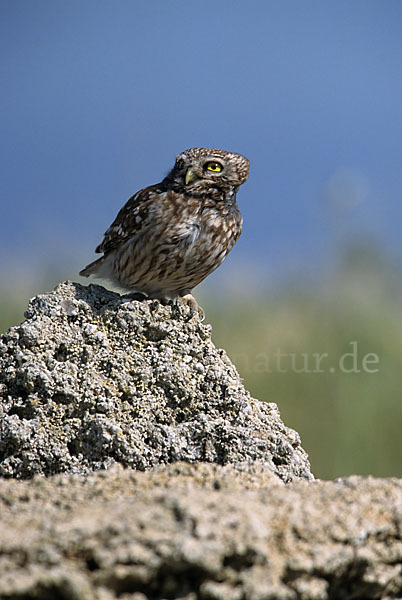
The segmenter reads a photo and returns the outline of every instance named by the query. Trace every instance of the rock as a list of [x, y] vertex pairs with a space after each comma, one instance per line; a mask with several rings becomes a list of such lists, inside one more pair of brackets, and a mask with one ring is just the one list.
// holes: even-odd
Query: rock
[[51, 293], [38, 296], [30, 302], [25, 321], [2, 336], [0, 343], [0, 476], [24, 479], [39, 474], [47, 476], [58, 473], [88, 474], [95, 470], [110, 468], [115, 462], [138, 471], [178, 461], [216, 463], [221, 465], [257, 461], [264, 463], [284, 482], [313, 479], [306, 454], [301, 446], [298, 434], [283, 425], [276, 404], [253, 400], [246, 391], [237, 372], [223, 350], [216, 349], [211, 340], [211, 328], [192, 315], [188, 307], [163, 306], [159, 302], [131, 300], [96, 285], [84, 286], [66, 281]]
[[111, 600], [117, 598], [128, 600], [172, 599], [193, 600], [267, 600], [389, 599], [402, 597], [402, 480], [351, 477], [331, 482], [293, 482], [286, 485], [265, 465], [246, 463], [240, 465], [192, 464], [177, 463], [143, 472], [123, 469], [120, 465], [84, 477], [64, 474], [48, 478], [36, 477], [29, 481], [0, 480], [0, 599]]
[[264, 403], [250, 397], [225, 353], [212, 345], [210, 329], [185, 307], [162, 306], [159, 302], [131, 300], [94, 285], [84, 287], [67, 281], [51, 293], [33, 298], [26, 314], [27, 320], [0, 338], [0, 593], [0, 600], [278, 600], [389, 599], [402, 597], [402, 480], [350, 477], [331, 482], [314, 481], [297, 433], [283, 426], [276, 405]]

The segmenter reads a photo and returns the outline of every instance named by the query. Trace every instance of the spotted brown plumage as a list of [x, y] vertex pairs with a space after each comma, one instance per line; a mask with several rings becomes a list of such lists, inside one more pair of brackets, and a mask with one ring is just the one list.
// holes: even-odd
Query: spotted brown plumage
[[242, 155], [215, 149], [193, 148], [178, 155], [174, 167], [161, 183], [142, 189], [129, 199], [105, 234], [102, 242], [96, 248], [96, 253], [103, 253], [102, 257], [91, 263], [79, 273], [84, 276], [92, 275], [109, 281], [123, 289], [142, 293], [151, 298], [166, 300], [186, 296], [206, 277], [221, 264], [236, 242], [241, 233], [242, 219], [236, 201], [237, 189], [246, 181], [249, 170], [249, 161]]

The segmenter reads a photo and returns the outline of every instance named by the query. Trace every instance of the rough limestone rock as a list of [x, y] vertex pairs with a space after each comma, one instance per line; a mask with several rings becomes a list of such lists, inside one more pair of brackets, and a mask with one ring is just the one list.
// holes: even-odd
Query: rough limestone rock
[[0, 599], [5, 600], [168, 600], [352, 600], [402, 598], [402, 481], [352, 477], [332, 482], [295, 482], [285, 485], [266, 466], [245, 464], [240, 466], [179, 463], [144, 472], [125, 470], [119, 466], [84, 477], [66, 474], [26, 481], [0, 480]]
[[96, 285], [84, 286], [66, 281], [51, 293], [38, 296], [30, 302], [25, 321], [2, 336], [0, 343], [0, 473], [3, 477], [28, 478], [36, 474], [49, 475], [63, 472], [83, 474], [110, 467], [116, 463], [139, 470], [178, 461], [232, 464], [247, 461], [262, 461], [285, 482], [313, 479], [306, 454], [301, 446], [298, 434], [283, 425], [276, 405], [253, 400], [243, 387], [240, 377], [223, 350], [216, 349], [212, 343], [210, 326], [203, 325], [197, 315], [192, 316], [189, 307], [162, 306], [159, 302], [131, 300]]

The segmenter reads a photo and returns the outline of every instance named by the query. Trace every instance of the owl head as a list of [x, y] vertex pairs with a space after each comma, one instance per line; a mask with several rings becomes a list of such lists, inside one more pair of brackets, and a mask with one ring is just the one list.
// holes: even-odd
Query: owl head
[[180, 153], [176, 158], [175, 165], [165, 180], [174, 188], [189, 194], [194, 194], [207, 193], [212, 188], [226, 190], [231, 190], [235, 187], [239, 186], [245, 182], [249, 173], [249, 163], [248, 159], [239, 154], [217, 149], [199, 148], [193, 148]]

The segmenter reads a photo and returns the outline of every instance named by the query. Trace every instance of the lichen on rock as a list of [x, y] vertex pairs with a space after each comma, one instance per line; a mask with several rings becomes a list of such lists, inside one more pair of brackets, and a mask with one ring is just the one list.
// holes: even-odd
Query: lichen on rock
[[263, 463], [285, 482], [301, 479], [313, 480], [306, 453], [301, 446], [298, 434], [283, 425], [276, 405], [252, 399], [245, 389], [236, 370], [223, 350], [216, 349], [211, 340], [211, 327], [204, 324], [185, 307], [164, 306], [158, 302], [131, 300], [97, 285], [84, 286], [66, 281], [50, 293], [33, 298], [26, 313], [26, 320], [3, 335], [0, 342], [0, 474], [4, 477], [29, 478], [36, 474], [48, 475], [64, 472], [83, 474], [109, 467], [115, 463], [138, 470], [147, 470], [155, 466], [181, 461], [192, 463], [206, 462], [224, 465], [255, 461]]

